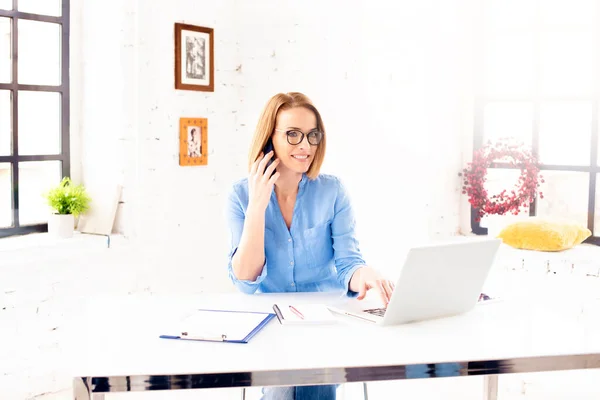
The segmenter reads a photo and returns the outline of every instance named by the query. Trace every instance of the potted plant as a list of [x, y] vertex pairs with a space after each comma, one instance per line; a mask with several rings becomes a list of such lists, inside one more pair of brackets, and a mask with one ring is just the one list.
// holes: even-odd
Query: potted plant
[[67, 238], [72, 237], [75, 223], [75, 218], [89, 209], [91, 199], [87, 193], [83, 185], [74, 185], [69, 177], [64, 177], [58, 186], [47, 192], [46, 197], [48, 205], [55, 211], [49, 216], [48, 227], [48, 232], [52, 235], [62, 238]]

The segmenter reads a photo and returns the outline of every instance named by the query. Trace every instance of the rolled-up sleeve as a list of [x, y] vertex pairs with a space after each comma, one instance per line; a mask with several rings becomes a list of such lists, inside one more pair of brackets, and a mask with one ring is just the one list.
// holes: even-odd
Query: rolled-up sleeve
[[350, 290], [349, 285], [352, 276], [357, 269], [365, 266], [365, 262], [359, 248], [359, 243], [355, 236], [355, 219], [350, 199], [347, 192], [342, 182], [338, 180], [338, 192], [334, 207], [334, 217], [331, 225], [335, 263], [337, 271], [338, 282], [346, 289], [349, 296], [354, 296], [358, 294]]
[[229, 193], [226, 214], [230, 239], [230, 248], [228, 256], [228, 274], [230, 279], [236, 288], [242, 292], [252, 294], [256, 292], [260, 284], [267, 277], [267, 265], [266, 260], [260, 275], [254, 281], [248, 280], [242, 280], [237, 278], [233, 270], [232, 259], [238, 249], [242, 234], [244, 225], [245, 217], [241, 201], [235, 190], [233, 190]]

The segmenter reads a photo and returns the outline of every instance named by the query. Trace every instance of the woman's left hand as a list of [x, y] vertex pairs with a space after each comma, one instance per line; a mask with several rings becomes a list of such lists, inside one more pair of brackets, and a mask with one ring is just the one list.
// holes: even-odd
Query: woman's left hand
[[372, 268], [368, 267], [363, 267], [356, 271], [358, 276], [358, 299], [360, 300], [364, 299], [368, 290], [375, 290], [378, 294], [386, 307], [390, 301], [394, 287], [394, 283], [389, 280], [385, 279], [376, 271]]

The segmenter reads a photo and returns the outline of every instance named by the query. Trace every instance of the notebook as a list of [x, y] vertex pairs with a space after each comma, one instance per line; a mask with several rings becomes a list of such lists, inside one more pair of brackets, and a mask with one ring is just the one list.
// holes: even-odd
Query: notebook
[[238, 311], [200, 309], [181, 321], [170, 334], [161, 335], [160, 338], [167, 339], [171, 339], [205, 341], [214, 341], [236, 343], [246, 343], [274, 318], [275, 314], [269, 313]]
[[272, 306], [279, 321], [282, 325], [295, 324], [326, 324], [335, 323], [336, 319], [329, 309], [325, 305], [319, 304], [304, 304], [296, 305], [280, 303]]

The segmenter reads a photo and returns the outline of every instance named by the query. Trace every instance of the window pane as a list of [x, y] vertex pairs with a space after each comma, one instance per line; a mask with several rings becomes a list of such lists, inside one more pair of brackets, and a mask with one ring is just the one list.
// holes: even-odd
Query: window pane
[[564, 171], [552, 171], [544, 170], [540, 172], [544, 178], [545, 183], [541, 184], [540, 190], [544, 196], [543, 200], [538, 197], [536, 213], [538, 216], [562, 218], [567, 218], [587, 226], [588, 211], [589, 177], [589, 173]]
[[484, 73], [486, 95], [526, 95], [532, 93], [534, 78], [534, 42], [533, 34], [529, 32], [513, 33], [490, 33], [485, 47], [485, 68]]
[[11, 146], [12, 142], [12, 116], [11, 91], [4, 90], [0, 90], [0, 155], [4, 156], [12, 154]]
[[529, 146], [532, 144], [533, 104], [525, 102], [499, 102], [486, 105], [484, 113], [484, 144], [489, 140], [493, 142], [500, 138], [507, 137], [513, 137]]
[[487, 0], [484, 5], [485, 9], [485, 26], [495, 30], [500, 29], [510, 29], [517, 30], [532, 29], [535, 19], [535, 0]]
[[[484, 185], [484, 187], [488, 194], [488, 198], [501, 193], [504, 189], [508, 192], [517, 188], [518, 181], [521, 171], [516, 169], [493, 168], [489, 168], [487, 174], [487, 180]], [[529, 206], [521, 209], [520, 215], [529, 215]]]
[[60, 61], [61, 57], [60, 34], [61, 32], [60, 25], [51, 23], [25, 20], [19, 20], [18, 24], [19, 42], [19, 60], [18, 64], [19, 70], [19, 83], [24, 84], [55, 85], [60, 85]]
[[30, 13], [46, 15], [57, 16], [61, 16], [62, 14], [61, 10], [62, 0], [19, 0], [18, 5], [19, 11]]
[[11, 187], [12, 176], [10, 163], [0, 163], [0, 228], [10, 227], [13, 225], [12, 214]]
[[0, 9], [8, 10], [12, 10], [12, 0], [0, 0]]
[[592, 117], [592, 104], [585, 102], [557, 102], [541, 104], [539, 151], [540, 161], [545, 164], [570, 165], [590, 165]]
[[20, 155], [60, 154], [61, 138], [60, 132], [61, 124], [61, 107], [60, 103], [61, 97], [60, 93], [50, 92], [39, 92], [19, 91], [19, 105], [18, 115], [19, 127], [19, 147], [18, 151]]
[[593, 34], [589, 32], [549, 32], [542, 35], [541, 54], [541, 81], [542, 93], [546, 95], [587, 95], [592, 93], [594, 89], [594, 55]]
[[51, 210], [43, 196], [49, 189], [60, 183], [61, 177], [61, 161], [37, 161], [35, 162], [23, 162], [19, 163], [19, 220], [21, 225], [26, 225], [38, 223], [46, 223]]
[[8, 83], [12, 82], [12, 50], [11, 27], [11, 19], [7, 18], [0, 18], [0, 82], [4, 83]]
[[554, 28], [560, 27], [567, 28], [591, 29], [595, 23], [596, 14], [597, 0], [543, 0], [543, 4], [540, 8], [542, 21], [546, 26]]

